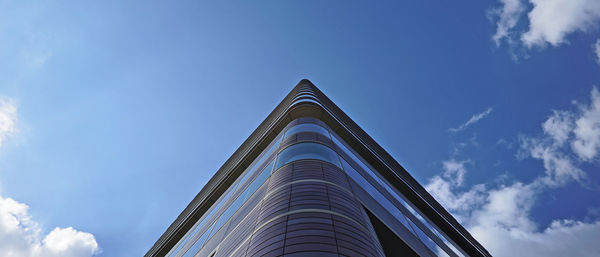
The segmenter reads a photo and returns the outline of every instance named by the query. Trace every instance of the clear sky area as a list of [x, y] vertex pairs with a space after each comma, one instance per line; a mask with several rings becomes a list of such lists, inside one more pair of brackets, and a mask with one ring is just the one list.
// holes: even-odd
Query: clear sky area
[[217, 170], [300, 80], [307, 77], [398, 161], [495, 256], [600, 256], [600, 7], [599, 0], [368, 1], [150, 1], [58, 1], [0, 0], [0, 256], [130, 257], [144, 255]]

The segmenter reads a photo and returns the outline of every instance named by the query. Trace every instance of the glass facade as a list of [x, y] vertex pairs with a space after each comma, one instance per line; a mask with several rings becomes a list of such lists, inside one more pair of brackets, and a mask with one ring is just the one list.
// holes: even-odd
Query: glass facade
[[313, 159], [325, 161], [334, 164], [339, 167], [340, 167], [338, 154], [330, 148], [322, 144], [318, 143], [307, 142], [303, 142], [288, 147], [281, 151], [278, 156], [277, 160], [276, 169], [277, 169], [284, 165], [292, 162], [297, 160], [308, 159]]
[[[422, 215], [415, 210], [399, 192], [382, 179], [370, 165], [356, 154], [336, 135], [332, 132], [332, 139], [342, 152], [341, 155], [345, 155], [345, 158], [353, 161], [362, 171], [363, 175], [357, 175], [350, 166], [346, 171], [353, 179], [366, 190], [381, 204], [404, 225], [410, 224], [407, 228], [417, 236], [431, 251], [440, 255], [460, 256], [464, 256], [446, 237], [442, 236], [440, 231], [432, 224], [424, 219]], [[367, 190], [373, 186], [380, 188]], [[382, 198], [381, 194], [388, 195]], [[378, 193], [371, 193], [376, 191]]]
[[296, 134], [300, 132], [311, 132], [318, 133], [327, 137], [329, 137], [329, 133], [328, 130], [323, 127], [313, 123], [300, 123], [300, 124], [290, 127], [285, 134], [284, 138], [286, 138], [292, 135]]
[[[168, 256], [178, 257], [181, 256], [186, 257], [195, 255], [204, 245], [225, 223], [233, 214], [266, 180], [271, 173], [274, 161], [273, 153], [281, 141], [281, 136], [278, 136], [263, 153], [259, 156], [258, 160], [252, 163], [240, 177], [234, 182], [223, 196], [219, 198], [213, 206], [194, 226], [192, 231], [188, 232], [175, 248], [170, 252]], [[259, 174], [253, 178], [248, 186], [247, 180], [260, 170]], [[230, 199], [233, 196], [237, 196], [235, 201], [231, 203]], [[268, 164], [264, 166], [265, 160], [271, 160]], [[222, 208], [228, 207], [224, 211], [220, 211]], [[220, 213], [219, 217], [215, 217], [216, 213]], [[222, 206], [226, 203], [229, 203], [224, 207]], [[244, 187], [245, 191], [240, 192]]]
[[451, 215], [429, 196], [428, 192], [423, 188], [353, 121], [308, 80], [302, 80], [261, 124], [213, 177], [147, 253], [147, 257], [202, 257], [275, 256], [279, 257], [300, 256], [436, 256], [491, 256]]
[[[263, 152], [256, 161], [251, 164], [219, 199], [179, 242], [171, 251], [169, 256], [178, 257], [182, 256], [187, 257], [196, 255], [219, 231], [228, 229], [228, 223], [232, 218], [269, 178], [272, 174], [285, 165], [296, 161], [309, 159], [323, 161], [334, 165], [344, 171], [346, 175], [358, 185], [398, 222], [427, 248], [433, 255], [444, 256], [464, 256], [443, 234], [439, 229], [428, 221], [396, 190], [380, 177], [376, 171], [345, 144], [336, 134], [332, 132], [321, 122], [315, 119], [304, 118], [299, 121], [290, 123]], [[315, 133], [325, 136], [333, 141], [333, 146], [328, 146], [325, 142], [311, 141], [305, 141], [279, 146], [283, 139], [291, 137], [297, 134], [306, 132]]]

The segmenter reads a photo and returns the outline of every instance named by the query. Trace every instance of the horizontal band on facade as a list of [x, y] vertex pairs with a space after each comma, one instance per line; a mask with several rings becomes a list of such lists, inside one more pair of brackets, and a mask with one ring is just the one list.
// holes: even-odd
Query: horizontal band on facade
[[264, 198], [268, 197], [272, 194], [276, 193], [280, 190], [284, 189], [287, 186], [295, 184], [304, 183], [314, 182], [326, 184], [334, 186], [342, 190], [350, 195], [352, 195], [352, 193], [347, 189], [339, 185], [329, 181], [317, 179], [302, 179], [300, 180], [294, 180], [294, 181], [283, 184], [272, 189], [268, 192], [265, 194]]
[[[363, 228], [368, 229], [364, 225], [357, 221], [343, 214], [334, 211], [322, 209], [309, 208], [305, 209], [300, 209], [286, 212], [278, 215], [270, 219], [259, 225], [254, 229], [250, 235], [246, 237], [234, 251], [229, 255], [230, 257], [236, 254], [244, 244], [253, 237], [251, 236], [262, 228], [270, 224], [283, 217], [294, 214], [303, 213], [324, 213], [334, 215], [349, 220]], [[218, 246], [215, 248], [218, 249]]]

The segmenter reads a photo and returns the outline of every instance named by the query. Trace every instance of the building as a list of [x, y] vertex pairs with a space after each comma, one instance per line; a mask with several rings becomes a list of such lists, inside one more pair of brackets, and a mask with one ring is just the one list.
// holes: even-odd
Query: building
[[308, 80], [302, 80], [284, 99], [216, 173], [149, 251], [145, 256], [290, 256], [491, 256], [413, 177], [341, 110]]

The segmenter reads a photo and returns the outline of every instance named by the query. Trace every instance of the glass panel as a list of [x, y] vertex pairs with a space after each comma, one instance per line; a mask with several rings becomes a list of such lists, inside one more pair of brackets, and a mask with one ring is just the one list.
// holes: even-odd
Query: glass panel
[[432, 251], [432, 252], [437, 253], [439, 248], [432, 239], [427, 236], [418, 226], [411, 221], [409, 219], [409, 222], [413, 228], [416, 232], [418, 236], [418, 237], [424, 245]]
[[[430, 231], [438, 238], [443, 241], [444, 244], [449, 247], [452, 252], [461, 257], [465, 257], [457, 248], [442, 235], [441, 234], [437, 229], [432, 226], [430, 222], [426, 221], [422, 216], [418, 215], [414, 215], [415, 211], [411, 209], [411, 213], [417, 218], [421, 221], [421, 223], [427, 227], [429, 231]], [[442, 251], [446, 251], [446, 249], [440, 247], [438, 250], [438, 256], [439, 254], [440, 256]]]
[[294, 134], [301, 132], [313, 132], [321, 134], [327, 137], [329, 137], [329, 135], [328, 130], [316, 124], [312, 123], [302, 123], [289, 128], [285, 134], [284, 138], [286, 138]]
[[214, 227], [214, 223], [213, 222], [213, 226], [210, 227], [194, 244], [183, 256], [184, 257], [190, 257], [195, 255], [201, 248], [204, 244], [209, 234], [213, 228]]
[[[380, 185], [396, 200], [408, 210], [412, 214], [417, 218], [449, 247], [453, 252], [459, 256], [464, 257], [464, 256], [452, 243], [448, 241], [446, 237], [442, 235], [440, 231], [432, 226], [429, 222], [424, 219], [409, 203], [386, 182], [381, 178], [370, 168], [357, 156], [353, 152], [349, 150], [346, 146], [341, 140], [337, 138], [337, 135], [332, 135], [332, 139], [336, 145], [337, 145], [356, 163], [366, 172]], [[432, 240], [429, 237], [428, 240]], [[420, 231], [421, 233], [425, 232]]]
[[[240, 179], [232, 184], [227, 193], [216, 202], [213, 208], [198, 221], [196, 226], [193, 231], [185, 236], [175, 250], [173, 250], [169, 256], [175, 256], [185, 245], [192, 238], [197, 237], [197, 233], [203, 228], [206, 222], [210, 220], [215, 212], [218, 211], [231, 195], [235, 191], [244, 184], [246, 180], [254, 174], [256, 170], [264, 161], [268, 159], [276, 148], [277, 148], [283, 137], [279, 134], [269, 146], [262, 153], [259, 160], [255, 162], [242, 174]], [[210, 228], [214, 227], [215, 223], [213, 223], [211, 227], [195, 242], [192, 243], [192, 247], [195, 248], [200, 249], [204, 242], [209, 235], [212, 236]], [[264, 168], [267, 174], [270, 174], [274, 161], [274, 160]], [[259, 177], [264, 177], [263, 172]], [[264, 178], [257, 178], [255, 181], [259, 180]], [[243, 192], [240, 196], [242, 196], [247, 192]], [[252, 193], [258, 188], [254, 188]], [[233, 209], [237, 211], [237, 208]], [[218, 222], [222, 218], [219, 218]]]
[[276, 138], [274, 143], [272, 143], [267, 150], [263, 151], [263, 154], [260, 159], [256, 162], [243, 174], [241, 179], [239, 180], [239, 184], [240, 186], [244, 184], [246, 180], [250, 177], [261, 164], [263, 162], [270, 157], [271, 153], [276, 149], [280, 142], [281, 142], [282, 138], [281, 136], [280, 136]]
[[179, 244], [175, 250], [173, 250], [169, 256], [170, 257], [175, 256], [179, 251], [187, 242], [187, 241], [195, 235], [203, 226], [206, 221], [206, 219], [201, 219], [203, 220], [199, 223], [201, 224], [196, 224], [196, 227], [191, 232], [186, 235], [183, 241]]
[[279, 153], [277, 162], [275, 170], [284, 165], [291, 162], [302, 159], [315, 159], [325, 161], [333, 164], [340, 167], [338, 154], [328, 147], [324, 145], [316, 143], [300, 143], [291, 146], [285, 149]]
[[233, 215], [250, 197], [268, 178], [270, 176], [274, 160], [266, 166], [262, 171], [252, 182], [236, 200], [224, 211], [216, 222], [215, 221], [214, 227], [211, 232], [208, 236], [209, 239], [220, 230], [223, 226]]
[[400, 222], [412, 233], [414, 233], [403, 214], [386, 198], [374, 187], [367, 181], [353, 168], [343, 159], [341, 159], [344, 170], [350, 177], [366, 191], [383, 207], [394, 217]]
[[273, 164], [276, 160], [274, 158], [268, 165], [267, 164], [261, 173], [260, 173], [248, 187], [245, 191], [244, 193], [246, 198], [249, 198], [266, 180], [270, 175], [272, 171]]

